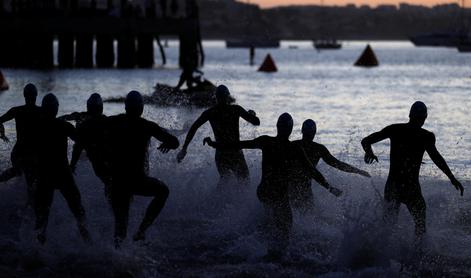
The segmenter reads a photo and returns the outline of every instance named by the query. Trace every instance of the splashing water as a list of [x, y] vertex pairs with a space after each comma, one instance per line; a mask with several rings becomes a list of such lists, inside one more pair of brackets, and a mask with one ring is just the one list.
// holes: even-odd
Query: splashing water
[[[368, 179], [338, 172], [321, 163], [319, 168], [329, 181], [343, 190], [345, 195], [337, 199], [313, 182], [315, 206], [309, 215], [294, 214], [294, 226], [287, 255], [279, 262], [266, 262], [265, 215], [255, 193], [260, 177], [260, 151], [245, 151], [251, 174], [251, 186], [246, 192], [216, 192], [218, 177], [214, 162], [214, 151], [201, 145], [202, 138], [211, 135], [208, 125], [202, 128], [190, 146], [188, 155], [182, 164], [176, 164], [174, 152], [164, 156], [157, 152], [155, 141], [150, 146], [151, 175], [166, 182], [170, 189], [170, 197], [162, 213], [149, 231], [146, 243], [136, 244], [126, 241], [121, 251], [113, 248], [113, 216], [104, 196], [102, 183], [94, 176], [89, 161], [82, 157], [75, 177], [81, 193], [94, 243], [90, 247], [81, 242], [73, 218], [60, 194], [56, 194], [51, 211], [46, 246], [38, 246], [32, 231], [34, 216], [24, 205], [26, 199], [25, 184], [21, 177], [0, 185], [0, 273], [5, 276], [92, 277], [221, 276], [379, 277], [415, 276], [471, 276], [471, 202], [466, 191], [461, 198], [427, 157], [422, 170], [422, 186], [427, 206], [427, 234], [422, 254], [413, 253], [413, 222], [405, 207], [401, 209], [398, 224], [390, 229], [383, 224], [381, 197], [388, 169], [387, 143], [375, 146], [381, 162], [372, 166], [363, 166], [360, 139], [388, 124], [407, 120], [407, 112], [413, 100], [422, 99], [430, 106], [430, 116], [425, 126], [437, 133], [438, 147], [459, 179], [468, 187], [471, 127], [466, 124], [469, 82], [467, 70], [462, 67], [471, 58], [446, 50], [425, 49], [420, 51], [405, 43], [372, 43], [382, 66], [374, 71], [355, 70], [351, 65], [363, 47], [361, 43], [347, 43], [344, 50], [336, 53], [316, 53], [301, 42], [297, 52], [283, 48], [271, 52], [281, 71], [275, 75], [254, 74], [242, 61], [248, 60], [248, 53], [236, 50], [226, 50], [217, 43], [206, 43], [207, 61], [214, 61], [205, 68], [206, 76], [216, 83], [227, 83], [241, 105], [258, 113], [263, 123], [258, 129], [241, 122], [241, 137], [247, 139], [263, 134], [274, 134], [275, 117], [283, 111], [292, 112], [296, 122], [292, 139], [299, 139], [299, 128], [304, 118], [313, 118], [318, 122], [319, 134], [315, 141], [323, 143], [340, 159], [369, 171], [374, 178]], [[12, 89], [2, 96], [1, 112], [21, 103], [21, 88], [27, 82], [37, 83], [41, 96], [48, 92], [55, 92], [61, 103], [60, 113], [84, 110], [89, 93], [97, 91], [105, 97], [121, 96], [133, 88], [149, 94], [156, 82], [175, 84], [179, 72], [173, 68], [146, 70], [87, 70], [45, 72], [4, 69]], [[145, 116], [172, 130], [185, 128], [201, 113], [202, 109], [146, 107]], [[134, 232], [150, 200], [144, 197], [135, 197], [131, 207], [129, 233]], [[8, 167], [11, 145], [1, 144], [0, 170]], [[104, 111], [109, 115], [123, 111], [120, 104], [107, 104]], [[170, 48], [169, 63], [176, 65], [176, 48]], [[8, 136], [14, 139], [14, 125], [10, 123], [6, 125]], [[184, 134], [178, 133], [179, 141], [184, 140]], [[229, 181], [228, 188], [236, 186]], [[260, 50], [259, 57], [265, 56]]]

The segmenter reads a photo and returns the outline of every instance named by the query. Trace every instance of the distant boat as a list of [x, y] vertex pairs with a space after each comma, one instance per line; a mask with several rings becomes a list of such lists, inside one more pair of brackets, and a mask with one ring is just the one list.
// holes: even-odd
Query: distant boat
[[332, 40], [315, 40], [313, 43], [314, 47], [319, 50], [333, 50], [340, 49], [342, 46], [342, 44], [336, 40], [334, 39], [330, 39]]
[[280, 46], [280, 40], [276, 39], [248, 39], [246, 40], [226, 40], [226, 47], [229, 48], [248, 48], [252, 47], [259, 48], [279, 48]]
[[457, 46], [458, 51], [461, 53], [466, 53], [471, 52], [471, 41], [468, 37], [468, 39], [462, 39], [458, 45]]
[[471, 44], [459, 44], [457, 47], [458, 51], [462, 53], [466, 53], [471, 52]]
[[459, 10], [461, 12], [455, 16], [458, 18], [458, 22], [457, 26], [453, 29], [456, 31], [442, 32], [438, 32], [422, 34], [410, 37], [410, 41], [416, 46], [443, 47], [458, 47], [462, 42], [467, 41], [471, 41], [467, 31], [468, 29], [465, 22], [464, 13], [464, 9], [465, 5], [464, 0], [462, 0], [461, 6]]
[[424, 46], [445, 47], [457, 47], [463, 39], [463, 34], [457, 33], [458, 32], [452, 33], [448, 33], [436, 33], [424, 34], [410, 37], [410, 41], [416, 46]]

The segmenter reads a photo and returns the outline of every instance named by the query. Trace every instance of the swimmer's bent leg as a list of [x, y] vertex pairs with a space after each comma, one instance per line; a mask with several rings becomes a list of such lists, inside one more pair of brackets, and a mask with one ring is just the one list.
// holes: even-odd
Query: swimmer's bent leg
[[76, 219], [78, 225], [79, 231], [83, 239], [86, 241], [91, 240], [87, 229], [86, 228], [86, 221], [85, 210], [82, 204], [81, 197], [80, 193], [73, 179], [73, 177], [69, 177], [68, 182], [63, 186], [59, 188], [60, 192], [64, 197], [72, 213]]
[[240, 184], [248, 186], [249, 184], [249, 171], [244, 155], [242, 151], [224, 151], [216, 150], [215, 161], [220, 178], [218, 185], [219, 188], [224, 183], [223, 179], [227, 177], [232, 173], [234, 174]]
[[169, 190], [167, 186], [161, 181], [157, 179], [149, 177], [145, 177], [140, 183], [136, 184], [136, 186], [133, 190], [133, 194], [138, 195], [145, 196], [154, 197], [147, 209], [144, 217], [135, 236], [135, 240], [144, 239], [146, 230], [151, 226], [160, 213], [164, 206], [169, 195]]
[[234, 168], [234, 173], [236, 176], [240, 184], [244, 186], [249, 186], [249, 171], [244, 155], [242, 151], [239, 151], [235, 156], [234, 161], [235, 159]]
[[38, 240], [42, 243], [44, 243], [46, 239], [45, 236], [48, 220], [50, 209], [52, 203], [54, 192], [54, 188], [41, 184], [36, 188], [34, 195], [34, 209], [36, 217], [35, 230], [38, 231]]
[[424, 199], [421, 195], [414, 198], [406, 204], [408, 209], [410, 212], [414, 220], [415, 224], [415, 231], [416, 237], [420, 239], [426, 232], [426, 204]]
[[121, 189], [124, 185], [118, 185], [114, 184], [113, 183], [114, 187], [111, 192], [111, 203], [115, 220], [115, 230], [114, 235], [115, 239], [115, 243], [119, 245], [119, 243], [125, 239], [127, 235], [127, 230], [129, 214], [129, 210], [131, 199], [131, 195], [129, 191]]
[[96, 176], [101, 180], [104, 185], [104, 191], [106, 199], [111, 203], [111, 177], [109, 169], [104, 160], [100, 159], [92, 158], [94, 159], [90, 159], [92, 166]]

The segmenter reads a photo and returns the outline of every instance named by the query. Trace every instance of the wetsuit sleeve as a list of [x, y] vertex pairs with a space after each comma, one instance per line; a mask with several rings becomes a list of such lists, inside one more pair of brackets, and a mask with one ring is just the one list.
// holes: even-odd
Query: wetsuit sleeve
[[57, 118], [66, 121], [78, 121], [82, 119], [80, 118], [84, 118], [83, 117], [82, 113], [78, 112], [74, 112], [70, 114], [63, 115]]
[[177, 138], [169, 133], [163, 129], [158, 125], [157, 124], [152, 122], [147, 122], [149, 123], [149, 127], [148, 127], [151, 133], [151, 136], [162, 142], [165, 146], [166, 148], [171, 149], [177, 149], [179, 146], [179, 142]]
[[366, 153], [373, 153], [371, 145], [391, 137], [392, 131], [392, 126], [389, 126], [378, 132], [372, 134], [364, 138], [361, 142], [363, 148]]
[[252, 114], [251, 114], [243, 108], [241, 106], [237, 106], [238, 108], [238, 112], [240, 117], [244, 119], [246, 121], [254, 125], [258, 126], [260, 125], [260, 121], [259, 118]]
[[15, 118], [17, 113], [15, 108], [11, 108], [11, 109], [7, 111], [4, 115], [0, 116], [0, 124], [4, 124], [3, 123], [11, 120]]
[[68, 137], [74, 141], [78, 141], [78, 138], [76, 128], [71, 124], [67, 122], [63, 122], [63, 128], [66, 135]]
[[206, 111], [202, 113], [200, 117], [196, 120], [190, 128], [187, 135], [185, 139], [184, 145], [183, 145], [182, 149], [186, 150], [188, 146], [194, 137], [196, 133], [196, 132], [199, 128], [200, 127], [209, 120], [209, 112], [207, 109]]
[[295, 147], [294, 151], [297, 155], [297, 160], [298, 158], [305, 171], [309, 176], [312, 180], [313, 179], [322, 186], [326, 188], [326, 189], [330, 189], [331, 187], [327, 181], [324, 177], [316, 168], [310, 161], [307, 156], [303, 149], [298, 147]]
[[77, 164], [79, 160], [81, 154], [83, 150], [83, 145], [80, 144], [80, 142], [76, 142], [73, 147], [72, 156], [70, 164], [71, 167], [75, 167]]
[[455, 178], [445, 160], [442, 155], [441, 155], [437, 149], [435, 144], [436, 140], [434, 133], [430, 133], [427, 139], [426, 146], [426, 150], [432, 161], [436, 164], [439, 169], [443, 171], [448, 178], [453, 179]]
[[84, 148], [84, 144], [86, 144], [83, 134], [85, 132], [83, 128], [76, 128], [76, 133], [77, 139], [73, 147], [72, 156], [70, 164], [74, 168], [77, 164], [79, 160], [81, 154]]
[[[0, 137], [5, 138], [6, 138], [5, 134], [5, 129], [3, 123], [11, 120], [15, 118], [17, 113], [15, 108], [12, 108], [3, 115], [0, 118]], [[8, 139], [4, 139], [6, 140]]]
[[235, 142], [223, 143], [211, 141], [212, 142], [208, 143], [211, 147], [218, 149], [225, 150], [230, 150], [251, 149], [263, 149], [266, 139], [262, 136], [252, 140], [249, 140], [239, 141]]
[[328, 149], [324, 146], [322, 146], [321, 149], [321, 156], [324, 162], [325, 162], [329, 165], [344, 172], [353, 173], [359, 173], [363, 171], [359, 169], [339, 160], [332, 155]]

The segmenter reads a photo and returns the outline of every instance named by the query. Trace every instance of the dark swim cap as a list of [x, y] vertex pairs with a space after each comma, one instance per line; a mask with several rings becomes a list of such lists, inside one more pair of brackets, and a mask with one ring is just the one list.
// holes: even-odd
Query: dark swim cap
[[317, 130], [317, 127], [315, 122], [311, 119], [308, 119], [304, 121], [302, 127], [302, 133], [305, 134], [315, 134]]
[[55, 117], [57, 115], [59, 104], [58, 100], [54, 94], [50, 93], [49, 92], [42, 100], [42, 104], [41, 109], [42, 107], [43, 112], [50, 116], [54, 116]]
[[25, 98], [36, 98], [38, 94], [37, 89], [35, 85], [31, 83], [28, 83], [24, 88], [23, 93]]
[[411, 107], [409, 117], [412, 118], [425, 118], [428, 116], [427, 111], [427, 107], [424, 103], [420, 101], [416, 101]]
[[97, 113], [101, 114], [103, 110], [103, 101], [101, 97], [98, 93], [93, 93], [89, 98], [87, 101], [87, 111], [91, 112], [92, 113]]
[[229, 89], [224, 85], [219, 85], [216, 89], [216, 98], [219, 103], [232, 103], [236, 100], [231, 96]]
[[99, 93], [94, 93], [88, 98], [87, 103], [87, 107], [90, 106], [103, 106], [103, 101]]
[[139, 116], [142, 114], [143, 110], [144, 103], [143, 102], [143, 98], [141, 94], [137, 91], [132, 91], [128, 93], [128, 94], [125, 101], [125, 108], [127, 113]]
[[284, 113], [280, 115], [277, 122], [277, 127], [280, 128], [285, 128], [289, 127], [292, 128], [293, 126], [293, 120], [292, 116], [288, 113]]

